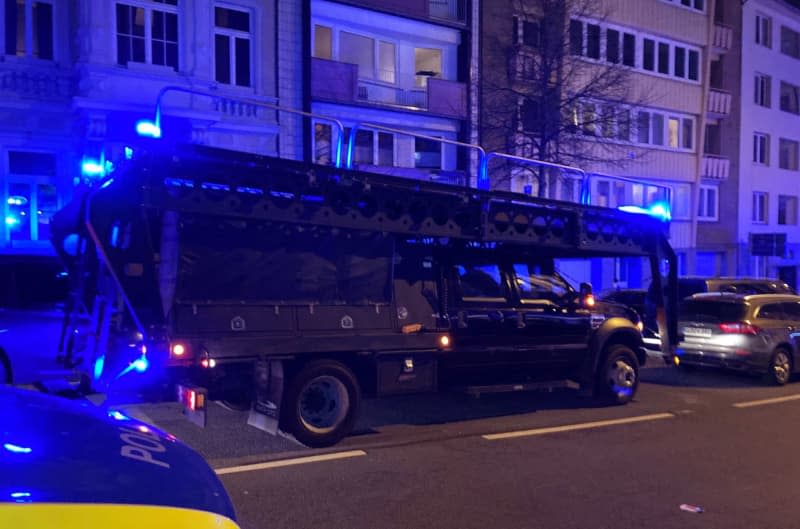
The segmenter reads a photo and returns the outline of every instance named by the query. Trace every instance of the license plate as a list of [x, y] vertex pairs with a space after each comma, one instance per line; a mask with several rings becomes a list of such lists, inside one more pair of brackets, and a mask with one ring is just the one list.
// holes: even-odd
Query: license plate
[[710, 329], [704, 328], [690, 327], [686, 327], [683, 332], [685, 336], [702, 337], [710, 337], [712, 333]]

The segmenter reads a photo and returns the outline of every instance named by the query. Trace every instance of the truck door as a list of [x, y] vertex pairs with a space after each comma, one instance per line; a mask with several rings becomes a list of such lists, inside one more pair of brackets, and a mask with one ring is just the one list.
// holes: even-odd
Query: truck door
[[519, 300], [519, 313], [525, 329], [518, 335], [522, 342], [519, 346], [529, 353], [531, 362], [560, 363], [573, 365], [580, 362], [587, 350], [588, 340], [591, 333], [591, 312], [581, 307], [577, 301], [577, 294], [567, 282], [553, 271], [551, 263], [525, 263], [517, 262], [512, 264], [514, 290]]
[[485, 361], [487, 357], [509, 348], [513, 345], [513, 333], [517, 325], [516, 312], [511, 305], [508, 281], [499, 262], [457, 262], [449, 271], [450, 284], [455, 288], [452, 297], [455, 306], [448, 312], [453, 325], [458, 350], [460, 354], [473, 353], [477, 355], [473, 360]]

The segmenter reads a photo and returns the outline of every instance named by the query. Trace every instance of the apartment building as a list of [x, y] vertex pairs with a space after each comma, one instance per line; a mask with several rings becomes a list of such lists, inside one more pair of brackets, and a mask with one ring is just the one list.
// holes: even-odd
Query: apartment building
[[[135, 136], [136, 122], [154, 118], [157, 95], [166, 85], [213, 93], [213, 97], [172, 92], [163, 96], [161, 130], [164, 140], [189, 141], [268, 154], [276, 154], [280, 116], [259, 104], [276, 104], [276, 17], [274, 1], [238, 0], [219, 2], [204, 0], [7, 0], [0, 12], [0, 116], [0, 187], [5, 221], [0, 232], [0, 259], [53, 255], [48, 240], [49, 216], [69, 199], [75, 186], [103, 176], [106, 161], [119, 159]], [[236, 98], [248, 97], [254, 104], [242, 105]]]
[[343, 132], [335, 122], [315, 119], [306, 131], [312, 159], [321, 163], [329, 162], [339, 137], [349, 138], [351, 130], [355, 132], [351, 160], [354, 167], [414, 178], [455, 183], [467, 183], [469, 158], [465, 150], [446, 142], [466, 142], [470, 140], [468, 89], [470, 78], [470, 57], [476, 50], [472, 47], [470, 5], [466, 0], [378, 0], [344, 1], [310, 0], [310, 24], [307, 30], [310, 79], [308, 98], [310, 112], [337, 119], [344, 125]]
[[779, 0], [750, 0], [746, 3], [724, 2], [718, 16], [726, 23], [736, 28], [742, 39], [731, 53], [731, 61], [724, 60], [718, 76], [726, 89], [733, 91], [735, 103], [732, 118], [719, 129], [719, 142], [709, 145], [731, 161], [731, 177], [719, 187], [723, 199], [720, 212], [726, 221], [716, 226], [700, 225], [697, 244], [728, 256], [729, 271], [744, 275], [779, 277], [797, 287], [797, 268], [800, 263], [800, 229], [798, 225], [798, 201], [800, 197], [800, 168], [798, 161], [800, 136], [800, 2]]
[[[730, 113], [732, 95], [720, 89], [712, 73], [733, 44], [733, 29], [714, 22], [715, 0], [599, 0], [592, 2], [566, 0], [561, 25], [546, 17], [559, 2], [509, 0], [482, 4], [483, 65], [481, 130], [487, 143], [518, 155], [536, 157], [538, 137], [529, 133], [553, 104], [545, 100], [537, 105], [536, 94], [547, 90], [566, 69], [574, 78], [563, 85], [556, 99], [562, 105], [559, 118], [566, 124], [559, 141], [568, 143], [581, 153], [575, 157], [566, 149], [556, 161], [577, 165], [589, 174], [592, 203], [609, 207], [630, 206], [648, 207], [668, 199], [671, 206], [671, 243], [678, 253], [681, 273], [726, 273], [724, 256], [701, 251], [697, 245], [698, 224], [721, 222], [719, 184], [729, 179], [729, 160], [705, 153], [706, 129], [725, 121]], [[639, 260], [619, 260], [612, 265], [595, 263], [581, 275], [599, 287], [647, 285], [649, 273]], [[540, 185], [546, 184], [545, 195], [564, 200], [577, 200], [576, 174], [563, 171], [545, 183], [531, 178], [530, 171], [511, 171], [506, 185], [514, 190], [543, 194]], [[530, 69], [542, 62], [542, 50], [559, 41], [565, 66], [537, 86], [531, 86]], [[611, 83], [597, 91], [587, 87], [587, 78], [602, 84], [604, 72], [610, 72], [625, 89]], [[489, 124], [503, 106], [509, 108], [504, 135]], [[502, 106], [492, 101], [499, 88], [507, 101]], [[512, 91], [517, 104], [507, 94]]]

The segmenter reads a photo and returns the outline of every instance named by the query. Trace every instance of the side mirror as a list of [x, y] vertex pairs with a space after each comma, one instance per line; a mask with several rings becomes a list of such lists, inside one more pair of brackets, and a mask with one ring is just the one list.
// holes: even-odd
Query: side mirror
[[596, 302], [591, 284], [586, 282], [582, 282], [579, 287], [580, 302], [582, 306], [590, 308], [594, 306]]

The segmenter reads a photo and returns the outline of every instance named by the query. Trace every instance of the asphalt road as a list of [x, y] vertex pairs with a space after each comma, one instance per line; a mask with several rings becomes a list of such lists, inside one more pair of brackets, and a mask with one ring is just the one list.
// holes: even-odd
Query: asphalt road
[[[686, 373], [666, 366], [643, 369], [643, 382], [636, 401], [624, 407], [598, 407], [570, 392], [487, 395], [477, 399], [465, 395], [441, 394], [368, 401], [356, 434], [326, 452], [309, 450], [285, 438], [269, 436], [243, 425], [244, 416], [215, 407], [206, 432], [177, 418], [168, 404], [135, 409], [202, 452], [220, 474], [233, 499], [243, 528], [516, 528], [771, 528], [800, 528], [798, 439], [800, 435], [800, 381], [781, 388], [764, 386], [759, 379], [706, 371]], [[706, 511], [700, 514], [680, 510], [681, 503], [699, 505]]]

